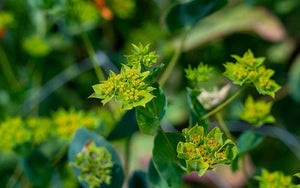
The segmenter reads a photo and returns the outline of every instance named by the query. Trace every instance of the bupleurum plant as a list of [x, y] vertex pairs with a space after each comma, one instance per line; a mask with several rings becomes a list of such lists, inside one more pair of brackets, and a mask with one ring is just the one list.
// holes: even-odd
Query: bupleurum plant
[[129, 110], [135, 107], [140, 106], [144, 106], [155, 96], [150, 93], [156, 88], [149, 86], [151, 85], [144, 80], [150, 75], [150, 71], [142, 71], [142, 66], [150, 67], [156, 62], [157, 58], [154, 52], [149, 52], [149, 44], [144, 47], [140, 44], [139, 47], [134, 45], [134, 53], [127, 56], [128, 61], [128, 65], [122, 65], [121, 72], [120, 74], [116, 74], [111, 71], [107, 80], [99, 84], [93, 85], [94, 93], [89, 97], [102, 99], [102, 103], [105, 104], [113, 98], [117, 101], [121, 102], [123, 110]]
[[48, 118], [44, 118], [41, 117], [37, 118], [31, 118], [27, 119], [26, 123], [27, 127], [30, 131], [31, 132], [35, 134], [32, 134], [32, 141], [34, 144], [38, 144], [45, 140], [51, 135], [53, 134], [53, 130], [52, 121]]
[[241, 119], [257, 127], [258, 127], [266, 123], [273, 123], [275, 122], [275, 118], [270, 114], [272, 106], [272, 102], [266, 102], [261, 100], [259, 101], [254, 101], [253, 97], [249, 95], [245, 102], [244, 109], [241, 111], [240, 115]]
[[222, 137], [223, 133], [216, 127], [212, 130], [205, 136], [204, 133], [204, 127], [196, 125], [190, 129], [183, 129], [183, 133], [185, 137], [186, 142], [179, 142], [177, 146], [177, 153], [178, 153], [177, 157], [186, 161], [187, 172], [190, 173], [196, 170], [201, 177], [206, 171], [214, 168], [213, 165], [220, 164], [228, 164], [232, 163], [232, 162], [235, 157], [237, 152], [237, 148], [235, 144], [229, 139], [224, 142]]
[[270, 78], [274, 75], [274, 70], [265, 68], [263, 64], [265, 58], [261, 57], [255, 58], [251, 50], [249, 50], [241, 57], [237, 55], [231, 55], [237, 61], [234, 63], [228, 62], [224, 65], [226, 70], [223, 74], [234, 82], [233, 83], [237, 84], [241, 86], [245, 84], [252, 84], [256, 87], [257, 91], [261, 94], [266, 94], [272, 96], [274, 99], [275, 92], [279, 90], [280, 86], [273, 80]]
[[108, 150], [104, 147], [97, 147], [95, 143], [90, 141], [85, 145], [85, 146], [82, 151], [76, 156], [74, 166], [80, 170], [79, 180], [88, 183], [89, 187], [90, 188], [101, 187], [101, 184], [107, 184], [109, 185], [111, 183], [112, 173], [113, 164], [111, 155]]
[[197, 82], [202, 82], [206, 81], [210, 78], [211, 74], [211, 72], [213, 68], [206, 65], [201, 62], [197, 67], [198, 68], [192, 68], [189, 64], [188, 69], [185, 69], [186, 76], [190, 81]]
[[30, 141], [31, 137], [32, 136], [30, 131], [29, 130], [25, 128], [25, 124], [20, 117], [17, 117], [13, 118], [9, 118], [4, 121], [0, 124], [0, 148], [4, 150], [9, 152], [13, 150], [15, 146], [23, 144]]
[[53, 114], [53, 121], [55, 129], [58, 135], [64, 138], [70, 139], [78, 128], [80, 127], [84, 127], [90, 129], [94, 128], [98, 125], [99, 121], [99, 118], [98, 118], [92, 114], [86, 113], [84, 113], [80, 111], [78, 112], [73, 109], [68, 110], [70, 111], [63, 110], [65, 109], [61, 109], [59, 110]]
[[265, 169], [262, 169], [262, 173], [261, 176], [258, 176], [254, 178], [259, 181], [259, 188], [296, 188], [300, 186], [292, 183], [292, 178], [291, 176], [287, 176], [285, 175], [281, 172], [280, 171], [270, 172]]

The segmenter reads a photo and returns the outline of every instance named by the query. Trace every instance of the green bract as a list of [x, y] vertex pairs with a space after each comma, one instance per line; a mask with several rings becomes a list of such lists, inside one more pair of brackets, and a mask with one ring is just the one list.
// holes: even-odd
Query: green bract
[[135, 66], [140, 64], [147, 67], [151, 67], [154, 63], [155, 64], [158, 58], [158, 55], [155, 55], [155, 52], [150, 52], [149, 49], [150, 44], [148, 44], [145, 46], [143, 46], [140, 42], [138, 46], [132, 44], [133, 47], [132, 54], [124, 56], [127, 58], [128, 64], [129, 65]]
[[259, 182], [259, 188], [295, 188], [299, 186], [295, 185], [291, 182], [292, 178], [291, 176], [285, 176], [282, 172], [278, 171], [271, 173], [264, 169], [262, 169], [262, 175], [259, 177], [255, 177]]
[[97, 147], [94, 142], [90, 142], [85, 145], [85, 146], [82, 151], [76, 156], [74, 166], [81, 170], [79, 177], [78, 177], [80, 181], [88, 182], [89, 188], [99, 187], [102, 183], [109, 184], [111, 183], [113, 163], [111, 159], [111, 155], [105, 147]]
[[1, 30], [5, 28], [10, 24], [13, 22], [13, 16], [9, 13], [4, 11], [0, 11], [0, 30]]
[[131, 109], [137, 106], [143, 106], [151, 100], [154, 96], [150, 92], [155, 89], [143, 81], [150, 73], [149, 71], [141, 72], [141, 66], [137, 65], [131, 68], [127, 65], [123, 65], [121, 69], [121, 73], [117, 75], [111, 71], [108, 79], [99, 84], [93, 86], [95, 93], [90, 96], [91, 97], [102, 99], [102, 103], [105, 104], [110, 101], [113, 97], [117, 100], [122, 102], [122, 109], [127, 110]]
[[44, 39], [37, 35], [33, 35], [25, 39], [22, 44], [25, 51], [30, 55], [34, 57], [42, 57], [48, 55], [50, 52], [50, 48], [46, 41]]
[[263, 63], [265, 59], [264, 57], [255, 58], [251, 50], [249, 50], [241, 57], [237, 55], [232, 55], [232, 56], [236, 61], [236, 63], [228, 62], [224, 65], [226, 70], [223, 74], [234, 82], [233, 83], [243, 86], [241, 85], [246, 84], [254, 84], [257, 90], [260, 94], [266, 94], [272, 96], [274, 99], [275, 93], [278, 89], [279, 91], [280, 87], [275, 81], [271, 79], [271, 77], [274, 73], [275, 72], [271, 69], [266, 69], [263, 65]]
[[268, 103], [264, 101], [257, 101], [255, 102], [252, 96], [248, 96], [248, 98], [247, 98], [244, 106], [244, 110], [241, 111], [240, 115], [241, 119], [254, 125], [255, 126], [260, 126], [264, 124], [265, 123], [273, 123], [275, 122], [275, 118], [270, 114], [272, 105], [272, 102]]
[[219, 128], [216, 127], [212, 130], [204, 137], [204, 130], [202, 126], [195, 125], [192, 129], [183, 129], [183, 133], [187, 142], [179, 142], [177, 146], [177, 153], [178, 153], [177, 157], [186, 161], [187, 172], [190, 173], [193, 171], [198, 171], [199, 176], [202, 176], [207, 170], [211, 169], [212, 165], [223, 163], [224, 164], [228, 164], [232, 162], [236, 155], [237, 151], [237, 147], [232, 141], [228, 139], [224, 142], [222, 137], [222, 133]]
[[189, 64], [188, 69], [185, 69], [186, 75], [187, 78], [192, 81], [199, 82], [203, 82], [208, 80], [211, 75], [210, 74], [212, 70], [212, 67], [208, 67], [208, 65], [205, 65], [201, 62], [198, 66], [198, 67], [193, 69]]

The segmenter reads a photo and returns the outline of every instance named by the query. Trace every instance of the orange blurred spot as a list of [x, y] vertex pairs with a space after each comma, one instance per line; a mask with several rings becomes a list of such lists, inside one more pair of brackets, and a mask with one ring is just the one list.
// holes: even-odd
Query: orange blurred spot
[[1, 28], [3, 29], [0, 29], [0, 39], [1, 41], [5, 33], [6, 29], [5, 28]]
[[112, 11], [106, 6], [105, 0], [94, 0], [94, 1], [96, 4], [99, 11], [104, 19], [108, 20], [112, 20], [114, 16]]

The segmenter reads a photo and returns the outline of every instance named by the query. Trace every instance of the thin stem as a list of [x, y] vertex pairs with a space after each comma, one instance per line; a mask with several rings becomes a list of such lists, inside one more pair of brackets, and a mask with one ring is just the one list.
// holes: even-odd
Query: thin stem
[[124, 168], [125, 174], [125, 178], [126, 180], [129, 176], [130, 160], [130, 149], [131, 141], [131, 137], [127, 139], [125, 145], [125, 163]]
[[240, 90], [231, 97], [228, 99], [223, 103], [216, 108], [211, 111], [205, 115], [200, 118], [200, 120], [201, 120], [205, 119], [218, 112], [231, 102], [233, 100], [240, 95], [245, 88], [246, 87], [242, 87]]
[[235, 139], [230, 132], [226, 125], [224, 120], [223, 119], [221, 112], [217, 112], [219, 113], [216, 113], [216, 117], [219, 122], [219, 123], [221, 127], [225, 133], [225, 134], [227, 137], [228, 138], [235, 142]]
[[183, 35], [181, 39], [180, 44], [173, 54], [172, 58], [167, 66], [166, 70], [163, 73], [158, 82], [159, 83], [161, 87], [163, 87], [170, 75], [179, 59], [182, 52], [183, 45], [186, 38], [186, 37], [188, 30], [186, 30], [183, 34]]
[[159, 126], [159, 129], [162, 133], [164, 137], [167, 142], [168, 146], [172, 152], [176, 163], [182, 170], [186, 171], [186, 168], [180, 164], [180, 162], [178, 161], [176, 153], [171, 144], [171, 143], [166, 134], [162, 128], [163, 127]]
[[3, 73], [10, 85], [14, 90], [20, 89], [21, 87], [21, 85], [16, 78], [12, 69], [10, 65], [9, 61], [5, 52], [1, 45], [0, 46], [0, 64], [3, 71]]
[[11, 188], [15, 186], [16, 183], [20, 177], [22, 173], [22, 165], [18, 163], [16, 166], [15, 170], [14, 170], [13, 174], [8, 181], [8, 182], [5, 187], [7, 188]]
[[96, 73], [98, 80], [101, 81], [105, 80], [105, 76], [102, 70], [99, 66], [98, 61], [96, 58], [95, 51], [89, 38], [87, 34], [86, 33], [82, 33], [82, 37], [85, 45], [87, 49], [89, 55], [94, 67], [94, 69]]
[[63, 145], [54, 157], [52, 163], [54, 167], [61, 159], [62, 159], [66, 152], [68, 148], [69, 144], [69, 142], [64, 143]]

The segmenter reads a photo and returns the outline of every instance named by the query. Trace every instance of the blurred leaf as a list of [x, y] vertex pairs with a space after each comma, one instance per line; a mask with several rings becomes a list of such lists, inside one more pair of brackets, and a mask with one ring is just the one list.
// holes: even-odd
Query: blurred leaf
[[243, 132], [238, 139], [237, 143], [238, 149], [238, 154], [241, 155], [245, 154], [246, 153], [257, 146], [257, 145], [261, 143], [264, 137], [263, 135], [257, 134], [256, 134], [252, 131], [245, 131], [247, 132]]
[[198, 125], [203, 127], [204, 128], [204, 132], [207, 133], [209, 126], [209, 119], [207, 118], [203, 120], [200, 120], [200, 118], [206, 114], [206, 111], [197, 98], [200, 93], [199, 91], [193, 90], [189, 88], [187, 88], [188, 100], [189, 109], [190, 113], [190, 125], [194, 125], [198, 123]]
[[163, 64], [158, 65], [160, 66], [154, 67], [155, 68], [151, 69], [150, 74], [144, 81], [150, 83], [154, 82], [157, 77], [164, 68], [165, 65]]
[[300, 178], [300, 172], [293, 175], [294, 176]]
[[150, 187], [147, 181], [146, 177], [146, 173], [141, 171], [134, 171], [132, 176], [129, 181], [129, 188], [150, 188]]
[[153, 186], [156, 186], [160, 188], [167, 188], [168, 186], [165, 180], [161, 178], [161, 177], [158, 173], [155, 166], [154, 166], [152, 158], [149, 163], [147, 176], [148, 178], [148, 179]]
[[[110, 185], [102, 184], [101, 183], [101, 188], [121, 188], [123, 184], [124, 179], [124, 175], [122, 167], [121, 162], [116, 151], [113, 148], [103, 137], [96, 134], [86, 129], [82, 128], [81, 128], [76, 131], [76, 132], [71, 142], [68, 153], [68, 157], [69, 161], [71, 164], [75, 162], [75, 156], [82, 151], [83, 148], [88, 141], [91, 140], [99, 147], [104, 147], [110, 152], [112, 156], [112, 160], [114, 164], [112, 171], [112, 176], [111, 183]], [[80, 170], [74, 167], [73, 166], [73, 171], [77, 178], [80, 173]], [[86, 182], [80, 182], [83, 187], [88, 188], [88, 186]]]
[[173, 32], [180, 29], [188, 27], [192, 27], [194, 25], [200, 20], [225, 6], [227, 4], [227, 0], [191, 0], [193, 1], [181, 2], [176, 4], [170, 8], [165, 18], [165, 22], [169, 31]]
[[136, 114], [135, 110], [130, 110], [126, 112], [117, 124], [113, 130], [109, 135], [107, 138], [109, 140], [114, 140], [118, 139], [127, 138], [131, 137], [133, 133], [137, 131], [138, 129], [136, 118]]
[[[253, 31], [261, 37], [266, 40], [273, 41], [279, 41], [283, 39], [285, 35], [285, 31], [284, 28], [279, 20], [269, 12], [262, 8], [257, 7], [243, 6], [237, 6], [229, 9], [225, 9], [205, 19], [200, 21], [189, 33], [186, 38], [183, 47], [183, 51], [188, 51], [198, 47], [209, 42], [229, 35], [233, 33], [249, 31]], [[179, 46], [181, 42], [181, 35], [173, 41], [175, 47]]]
[[161, 131], [158, 131], [158, 132], [154, 140], [153, 157], [153, 163], [161, 177], [167, 182], [168, 186], [175, 186], [179, 185], [183, 176], [185, 171], [177, 164], [184, 165], [185, 165], [184, 161], [177, 158], [177, 153], [176, 151], [177, 145], [179, 141], [185, 141], [184, 136], [178, 133], [166, 133], [166, 137], [168, 138], [168, 142]]
[[137, 120], [140, 130], [143, 134], [146, 134], [153, 135], [157, 129], [159, 125], [165, 114], [166, 106], [167, 104], [165, 96], [162, 90], [156, 82], [152, 87], [156, 88], [152, 93], [155, 97], [149, 102], [146, 105], [146, 107], [142, 107], [138, 106], [136, 109]]
[[299, 103], [300, 103], [300, 54], [296, 59], [292, 66], [290, 70], [289, 79], [289, 84], [291, 88], [291, 95], [293, 99]]
[[51, 165], [51, 161], [40, 152], [37, 150], [33, 150], [30, 154], [30, 155], [22, 159], [23, 172], [27, 179], [34, 185], [40, 187], [46, 187], [46, 185], [50, 182], [53, 170], [52, 166]]

